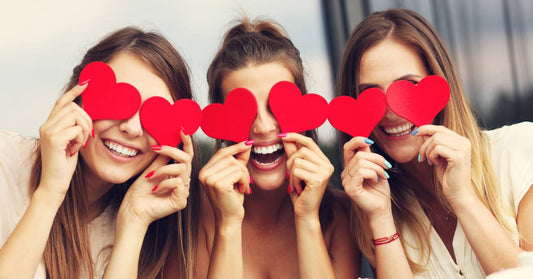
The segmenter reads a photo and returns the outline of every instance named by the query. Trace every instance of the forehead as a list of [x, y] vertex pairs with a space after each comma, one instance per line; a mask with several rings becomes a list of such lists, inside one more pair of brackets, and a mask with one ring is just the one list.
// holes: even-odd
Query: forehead
[[405, 44], [397, 40], [389, 38], [380, 42], [374, 46], [365, 51], [362, 56], [358, 73], [358, 77], [359, 83], [368, 83], [366, 82], [378, 83], [383, 80], [393, 80], [408, 74], [413, 74], [423, 76], [427, 75], [427, 70], [421, 57], [417, 51], [411, 46]]
[[172, 101], [171, 93], [166, 84], [153, 70], [146, 62], [136, 55], [128, 52], [122, 52], [114, 56], [108, 63], [115, 73], [117, 82], [124, 82], [133, 85], [139, 92], [143, 101], [151, 97], [158, 96], [162, 97], [170, 101]]
[[250, 65], [240, 69], [227, 73], [222, 80], [221, 87], [224, 97], [232, 90], [236, 88], [243, 87], [251, 91], [257, 98], [261, 95], [268, 94], [273, 85], [280, 81], [287, 81], [294, 82], [294, 77], [287, 67], [281, 63], [273, 62], [274, 63], [269, 63], [254, 65]]

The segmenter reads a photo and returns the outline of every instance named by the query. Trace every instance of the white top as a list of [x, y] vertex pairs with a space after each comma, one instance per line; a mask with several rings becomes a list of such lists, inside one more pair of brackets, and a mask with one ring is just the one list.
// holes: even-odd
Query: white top
[[[528, 122], [507, 126], [494, 130], [485, 132], [488, 137], [491, 147], [492, 163], [497, 181], [500, 187], [503, 202], [507, 203], [515, 212], [505, 217], [513, 226], [513, 239], [518, 246], [519, 242], [516, 221], [516, 213], [521, 200], [533, 183], [533, 129], [533, 123]], [[418, 279], [429, 278], [433, 279], [440, 278], [451, 279], [455, 278], [482, 279], [486, 276], [472, 248], [467, 240], [461, 225], [458, 222], [454, 235], [452, 245], [457, 261], [457, 265], [453, 260], [437, 232], [431, 226], [430, 237], [430, 243], [432, 251], [426, 271], [418, 274], [414, 277]], [[406, 243], [414, 243], [414, 234], [407, 229], [402, 232], [402, 237]], [[408, 246], [407, 253], [414, 259], [421, 256], [418, 249]], [[425, 222], [429, 227], [429, 221], [426, 216]]]
[[[0, 246], [2, 246], [15, 228], [22, 217], [30, 202], [29, 190], [30, 174], [35, 156], [36, 139], [28, 138], [19, 135], [15, 133], [0, 130], [0, 240]], [[101, 278], [103, 274], [106, 263], [110, 250], [105, 248], [113, 244], [114, 238], [114, 222], [113, 211], [109, 206], [96, 218], [89, 224], [88, 229], [92, 260], [95, 264], [94, 271], [95, 278]], [[44, 261], [41, 261], [36, 271], [34, 279], [46, 279]], [[87, 278], [87, 275], [80, 277]]]

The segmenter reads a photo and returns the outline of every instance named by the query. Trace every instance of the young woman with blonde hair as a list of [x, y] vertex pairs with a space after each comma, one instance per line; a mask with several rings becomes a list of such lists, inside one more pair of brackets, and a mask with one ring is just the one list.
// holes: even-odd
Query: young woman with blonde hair
[[484, 278], [486, 274], [517, 265], [517, 255], [523, 251], [533, 249], [533, 223], [530, 217], [533, 213], [533, 146], [530, 139], [533, 134], [533, 123], [522, 123], [490, 131], [481, 130], [466, 100], [450, 56], [436, 31], [423, 17], [409, 10], [393, 9], [372, 14], [360, 23], [352, 33], [344, 52], [338, 83], [341, 94], [355, 97], [365, 89], [375, 87], [385, 91], [395, 80], [407, 80], [415, 84], [428, 75], [438, 75], [445, 78], [450, 85], [451, 95], [446, 108], [434, 119], [432, 124], [418, 127], [389, 110], [374, 129], [369, 139], [358, 137], [344, 140], [344, 170], [342, 174], [343, 187], [355, 205], [355, 238], [361, 250], [376, 270], [378, 278], [430, 278]]

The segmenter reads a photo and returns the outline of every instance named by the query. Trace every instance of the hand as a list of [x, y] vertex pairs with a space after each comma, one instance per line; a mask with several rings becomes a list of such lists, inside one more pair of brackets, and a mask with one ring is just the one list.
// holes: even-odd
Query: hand
[[250, 184], [250, 176], [246, 167], [251, 153], [251, 146], [244, 143], [240, 143], [218, 150], [209, 161], [201, 170], [199, 174], [199, 178], [200, 182], [207, 194], [214, 212], [217, 222], [234, 222], [241, 223], [244, 217], [244, 209], [243, 205], [244, 199], [244, 194], [251, 193]]
[[475, 194], [471, 185], [471, 143], [468, 139], [457, 134], [444, 126], [428, 125], [424, 125], [419, 128], [415, 136], [421, 136], [424, 140], [419, 152], [421, 162], [427, 161], [429, 165], [434, 165], [437, 177], [443, 188], [443, 193], [446, 199], [452, 204], [461, 199], [474, 196]]
[[39, 129], [42, 160], [41, 184], [39, 188], [50, 192], [56, 194], [63, 198], [69, 187], [77, 163], [79, 151], [87, 141], [93, 127], [92, 121], [89, 115], [77, 104], [73, 102], [85, 89], [87, 85], [81, 86], [78, 85], [73, 88], [61, 96], [56, 102], [47, 120]]
[[385, 169], [389, 163], [384, 163], [387, 161], [381, 155], [373, 153], [370, 149], [371, 143], [367, 143], [365, 137], [355, 137], [346, 143], [343, 148], [344, 162], [345, 167], [341, 174], [342, 184], [347, 194], [357, 206], [361, 208], [367, 215], [371, 219], [377, 215], [391, 214], [391, 199], [390, 190]]
[[288, 133], [286, 137], [282, 137], [284, 148], [288, 158], [287, 163], [287, 169], [289, 173], [289, 186], [290, 195], [294, 208], [296, 217], [318, 216], [319, 209], [322, 198], [334, 169], [328, 158], [323, 153], [316, 143], [310, 138], [297, 133]]
[[[164, 146], [159, 150], [155, 150], [159, 155], [145, 170], [133, 184], [129, 188], [122, 202], [119, 212], [118, 218], [122, 217], [125, 222], [138, 221], [147, 226], [152, 222], [182, 209], [187, 205], [187, 200], [189, 193], [191, 172], [192, 168], [191, 164], [194, 153], [192, 141], [191, 137], [181, 132], [181, 137], [183, 144], [183, 150], [169, 146]], [[177, 163], [168, 164], [170, 159]]]

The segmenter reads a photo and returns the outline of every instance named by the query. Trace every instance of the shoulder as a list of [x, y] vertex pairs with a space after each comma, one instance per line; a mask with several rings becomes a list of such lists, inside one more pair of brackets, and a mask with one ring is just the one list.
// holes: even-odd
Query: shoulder
[[[523, 122], [511, 125], [507, 125], [493, 130], [485, 131], [485, 133], [489, 140], [491, 145], [494, 146], [506, 145], [510, 143], [514, 145], [519, 144], [519, 146], [533, 146], [533, 122]], [[506, 146], [507, 148], [511, 148], [513, 146]]]
[[26, 137], [16, 133], [0, 129], [0, 160], [11, 160], [15, 159], [22, 160], [26, 159], [33, 154], [37, 147], [38, 140], [34, 138]]

